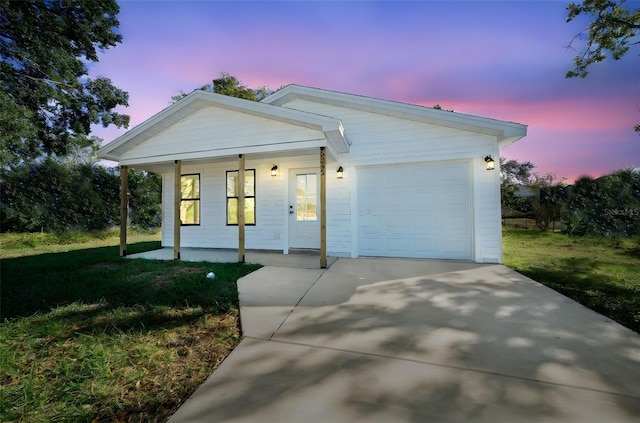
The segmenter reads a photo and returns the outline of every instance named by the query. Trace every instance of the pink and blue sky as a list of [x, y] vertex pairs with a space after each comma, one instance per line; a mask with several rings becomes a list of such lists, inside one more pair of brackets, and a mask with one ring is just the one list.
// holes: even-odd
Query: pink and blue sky
[[[119, 0], [121, 11], [119, 15], [123, 43], [104, 52], [90, 70], [90, 76], [106, 76], [130, 94], [130, 106], [121, 110], [131, 116], [131, 128], [168, 106], [171, 96], [182, 90], [187, 93], [228, 72], [253, 89], [263, 85], [273, 90], [291, 83], [427, 106], [439, 105], [457, 112], [528, 124], [528, 136], [502, 151], [506, 158], [533, 162], [541, 175], [550, 172], [570, 183], [582, 175], [597, 177], [618, 169], [640, 166], [640, 134], [632, 130], [640, 120], [640, 46], [634, 46], [621, 61], [608, 60], [593, 66], [587, 79], [564, 79], [578, 51], [567, 48], [573, 37], [588, 25], [586, 18], [566, 23], [566, 1], [257, 1], [141, 1]], [[126, 130], [96, 128], [94, 134], [109, 142]], [[640, 8], [640, 1], [627, 1], [630, 9]], [[574, 47], [582, 48], [585, 40], [574, 40]]]

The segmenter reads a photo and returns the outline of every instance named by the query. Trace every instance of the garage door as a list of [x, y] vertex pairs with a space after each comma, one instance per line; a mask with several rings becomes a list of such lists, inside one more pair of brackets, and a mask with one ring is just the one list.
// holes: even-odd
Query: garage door
[[468, 160], [454, 162], [424, 163], [404, 165], [365, 167], [358, 168], [359, 256], [371, 256], [458, 259], [472, 259], [472, 244], [470, 166]]

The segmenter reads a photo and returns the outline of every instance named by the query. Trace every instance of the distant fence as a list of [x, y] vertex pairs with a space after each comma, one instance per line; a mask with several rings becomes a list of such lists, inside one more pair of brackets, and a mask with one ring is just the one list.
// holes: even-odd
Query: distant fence
[[[513, 216], [502, 216], [502, 226], [507, 227], [524, 228], [529, 229], [533, 228], [537, 228], [535, 219], [531, 217]], [[549, 230], [557, 232], [562, 230], [562, 226], [560, 221], [555, 221], [551, 223]]]

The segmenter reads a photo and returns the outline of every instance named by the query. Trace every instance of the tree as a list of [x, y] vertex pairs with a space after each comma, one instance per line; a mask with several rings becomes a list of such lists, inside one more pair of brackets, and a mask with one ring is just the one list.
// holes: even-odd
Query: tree
[[119, 198], [119, 179], [114, 169], [110, 169], [88, 163], [71, 165], [52, 158], [48, 157], [40, 161], [32, 163], [22, 163], [15, 166], [5, 175], [3, 183], [0, 187], [0, 206], [1, 228], [3, 232], [9, 231], [32, 232], [38, 231], [61, 232], [72, 230], [95, 230], [107, 228], [117, 222]]
[[[48, 157], [36, 162], [18, 164], [5, 174], [3, 182], [0, 186], [0, 231], [31, 232], [41, 231], [54, 232], [62, 232], [70, 230], [99, 230], [111, 227], [119, 222], [120, 188], [120, 179], [117, 168], [107, 168], [99, 165], [86, 157], [75, 162]], [[146, 229], [161, 226], [161, 176], [130, 168], [129, 173], [129, 203], [131, 224]]]
[[162, 179], [161, 175], [133, 169], [129, 169], [128, 180], [128, 186], [131, 194], [129, 203], [130, 211], [130, 220], [132, 225], [145, 229], [160, 227], [162, 222], [161, 195], [161, 187]]
[[[260, 101], [272, 92], [266, 86], [262, 86], [256, 89], [252, 89], [245, 86], [242, 83], [238, 78], [225, 72], [222, 72], [220, 77], [212, 81], [212, 84], [208, 84], [201, 87], [198, 89], [205, 91], [255, 101]], [[171, 97], [173, 104], [188, 95], [181, 90], [179, 94]]]
[[113, 85], [107, 77], [88, 78], [87, 64], [98, 61], [97, 49], [107, 49], [121, 42], [122, 37], [114, 31], [120, 25], [116, 16], [120, 9], [115, 0], [91, 1], [87, 0], [12, 1], [0, 0], [0, 108], [0, 170], [45, 155], [64, 156], [72, 145], [90, 146], [92, 140], [88, 136], [92, 124], [128, 126], [129, 117], [113, 110], [120, 105], [128, 106], [128, 94]]
[[535, 219], [536, 226], [541, 229], [549, 229], [561, 216], [565, 193], [565, 187], [563, 181], [557, 181], [555, 176], [550, 173], [542, 176], [533, 171], [535, 165], [528, 161], [520, 163], [515, 160], [507, 160], [501, 156], [500, 161], [501, 176], [501, 203], [503, 210], [510, 210]]
[[565, 74], [569, 78], [578, 77], [585, 78], [588, 74], [588, 67], [595, 63], [605, 60], [609, 53], [614, 60], [620, 60], [628, 51], [631, 45], [640, 43], [635, 38], [640, 29], [640, 9], [632, 11], [623, 6], [626, 0], [585, 0], [582, 4], [570, 3], [567, 7], [568, 12], [567, 23], [581, 15], [589, 16], [593, 19], [586, 28], [574, 37], [569, 46], [571, 47], [574, 41], [587, 33], [587, 41], [584, 50], [574, 58], [575, 68]]
[[529, 199], [525, 196], [521, 196], [521, 186], [526, 190], [533, 183], [533, 170], [536, 166], [528, 161], [520, 163], [515, 160], [507, 160], [503, 157], [500, 157], [501, 201], [503, 209], [508, 209], [523, 213], [527, 213], [531, 212], [531, 205]]
[[532, 209], [536, 224], [539, 229], [547, 230], [551, 228], [555, 231], [555, 222], [561, 218], [566, 194], [566, 188], [562, 181], [558, 182], [554, 174], [548, 173], [542, 177], [536, 173], [530, 186], [535, 194], [531, 200]]
[[567, 231], [573, 235], [589, 235], [608, 236], [612, 235], [625, 236], [640, 235], [640, 174], [637, 170], [623, 169], [596, 179], [585, 177], [576, 180], [568, 198], [562, 221]]

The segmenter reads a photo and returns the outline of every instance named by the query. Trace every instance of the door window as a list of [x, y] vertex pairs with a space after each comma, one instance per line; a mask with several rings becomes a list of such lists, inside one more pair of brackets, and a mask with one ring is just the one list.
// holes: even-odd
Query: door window
[[316, 221], [318, 217], [317, 214], [317, 174], [298, 174], [296, 177], [296, 221]]

